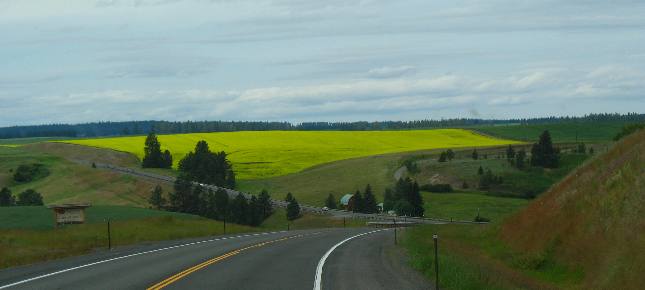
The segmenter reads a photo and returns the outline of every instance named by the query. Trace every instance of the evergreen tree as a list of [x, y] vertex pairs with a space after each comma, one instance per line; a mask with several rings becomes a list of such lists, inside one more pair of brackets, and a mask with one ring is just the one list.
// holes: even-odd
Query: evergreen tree
[[215, 193], [215, 208], [217, 215], [218, 218], [222, 220], [227, 219], [229, 216], [228, 205], [229, 207], [229, 196], [226, 190], [219, 188]]
[[215, 185], [221, 187], [234, 188], [235, 184], [235, 175], [232, 169], [232, 164], [228, 161], [226, 152], [214, 153], [210, 151], [207, 142], [202, 140], [197, 143], [194, 151], [187, 154], [179, 163], [178, 167], [181, 177], [196, 182]]
[[210, 189], [209, 189], [206, 194], [205, 202], [206, 204], [206, 211], [205, 216], [212, 219], [218, 219], [217, 202], [216, 196], [214, 192]]
[[384, 197], [384, 203], [383, 208], [384, 212], [388, 212], [389, 210], [393, 210], [396, 202], [396, 200], [392, 191], [390, 188], [386, 188], [385, 190]]
[[484, 174], [484, 171], [481, 165], [478, 170], [478, 175], [480, 175], [480, 176]]
[[411, 205], [413, 210], [412, 215], [413, 216], [422, 217], [424, 214], [424, 206], [418, 183], [415, 180], [413, 184], [412, 183], [411, 194], [409, 200], [408, 200]]
[[336, 201], [334, 195], [330, 193], [327, 198], [325, 202], [325, 206], [330, 209], [336, 209], [337, 207]]
[[165, 150], [163, 153], [162, 157], [161, 168], [168, 168], [168, 169], [172, 167], [173, 159], [171, 154], [169, 150]]
[[3, 187], [0, 191], [0, 206], [11, 206], [15, 205], [15, 200], [12, 194], [11, 190], [6, 187]]
[[158, 168], [163, 167], [163, 158], [160, 147], [160, 144], [154, 132], [150, 132], [145, 141], [144, 152], [144, 156], [142, 162], [142, 167], [147, 168]]
[[242, 194], [238, 194], [230, 203], [230, 213], [231, 221], [240, 224], [248, 224], [248, 202], [246, 198]]
[[506, 151], [506, 156], [508, 160], [511, 160], [515, 158], [515, 152], [514, 148], [510, 145], [508, 145], [508, 147]]
[[514, 163], [516, 167], [516, 168], [520, 169], [520, 170], [525, 168], [526, 163], [525, 158], [526, 160], [526, 151], [523, 149], [521, 149], [521, 150], [517, 152]]
[[32, 189], [27, 189], [19, 194], [18, 197], [17, 205], [22, 206], [36, 206], [43, 205], [42, 195], [34, 190]]
[[181, 178], [177, 178], [174, 183], [174, 192], [169, 193], [169, 203], [170, 209], [174, 211], [185, 212], [189, 212], [190, 206], [191, 208], [192, 183], [188, 180]]
[[447, 159], [450, 161], [454, 159], [455, 155], [454, 151], [451, 149], [449, 149], [446, 151]]
[[442, 152], [440, 155], [439, 160], [438, 158], [438, 162], [446, 162], [447, 160], [447, 154], [446, 152]]
[[254, 195], [250, 198], [249, 205], [249, 209], [247, 213], [248, 215], [248, 224], [252, 226], [259, 226], [264, 219], [262, 210], [262, 206], [260, 203], [258, 198]]
[[474, 149], [471, 155], [472, 157], [472, 159], [477, 160], [479, 156], [479, 155], [476, 149]]
[[372, 191], [372, 187], [368, 184], [365, 189], [365, 192], [363, 196], [363, 208], [362, 212], [365, 213], [371, 214], [372, 213], [376, 213], [378, 212], [378, 208], [376, 198]]
[[365, 205], [363, 197], [360, 191], [357, 190], [353, 196], [352, 198], [353, 202], [352, 211], [361, 213], [364, 212], [365, 208]]
[[579, 143], [577, 149], [577, 153], [584, 154], [586, 154], [587, 151], [586, 146], [584, 143]]
[[594, 154], [594, 149], [595, 148], [591, 147], [589, 149], [589, 154], [592, 155]]
[[287, 218], [290, 222], [300, 217], [300, 208], [299, 204], [296, 199], [292, 197], [289, 201], [288, 205], [287, 206]]
[[557, 168], [559, 164], [559, 151], [553, 147], [550, 134], [548, 130], [545, 130], [540, 136], [538, 143], [534, 143], [531, 150], [531, 155], [530, 164], [533, 166], [548, 168]]
[[463, 189], [468, 189], [469, 187], [468, 183], [465, 181], [463, 181], [462, 186]]
[[267, 190], [262, 190], [262, 191], [259, 195], [258, 201], [259, 201], [260, 206], [260, 210], [262, 214], [263, 219], [268, 217], [269, 216], [273, 213], [273, 209], [270, 196]]
[[291, 192], [288, 192], [285, 198], [286, 203], [287, 202], [290, 202], [295, 199], [292, 194]]
[[163, 191], [161, 187], [162, 186], [157, 185], [152, 192], [152, 193], [148, 201], [154, 208], [158, 210], [163, 208], [165, 205], [166, 201], [163, 196]]

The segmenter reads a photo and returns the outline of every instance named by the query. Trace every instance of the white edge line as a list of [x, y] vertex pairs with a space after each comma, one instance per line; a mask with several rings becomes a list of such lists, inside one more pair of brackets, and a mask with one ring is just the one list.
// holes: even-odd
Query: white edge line
[[320, 260], [317, 266], [316, 271], [314, 285], [314, 290], [321, 290], [322, 275], [323, 267], [327, 259], [332, 252], [338, 247], [344, 243], [352, 239], [365, 235], [371, 234], [377, 232], [383, 231], [389, 229], [383, 229], [379, 230], [376, 230], [355, 235], [348, 238], [336, 244], [327, 251]]
[[[4, 289], [37, 280], [56, 275], [67, 272], [100, 264], [146, 254], [169, 250], [177, 248], [199, 244], [203, 243], [212, 242], [223, 240], [232, 239], [251, 236], [250, 233], [246, 235], [242, 235], [212, 239], [194, 242], [183, 244], [152, 250], [145, 251], [127, 255], [123, 256], [116, 257], [69, 268], [46, 274], [34, 277], [9, 284], [1, 286], [0, 285], [0, 289]], [[253, 234], [253, 236], [273, 234], [287, 232], [285, 231], [276, 231], [272, 232], [257, 233]]]

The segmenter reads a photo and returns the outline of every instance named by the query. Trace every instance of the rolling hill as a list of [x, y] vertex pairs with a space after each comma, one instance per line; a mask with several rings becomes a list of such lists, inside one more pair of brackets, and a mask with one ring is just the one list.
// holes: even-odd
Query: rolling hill
[[[207, 141], [212, 151], [223, 151], [227, 152], [239, 179], [253, 179], [280, 176], [300, 171], [313, 166], [339, 160], [380, 154], [443, 148], [456, 148], [482, 146], [490, 146], [519, 143], [515, 141], [498, 139], [481, 135], [471, 131], [459, 129], [439, 129], [433, 130], [387, 131], [255, 131], [158, 135], [163, 150], [167, 149], [171, 151], [175, 164], [189, 152], [193, 150], [196, 143], [201, 140]], [[61, 141], [69, 143], [105, 148], [132, 153], [142, 158], [145, 135], [135, 137], [125, 137], [73, 140]]]
[[645, 210], [645, 129], [623, 139], [607, 152], [588, 162], [545, 193], [523, 210], [508, 219], [501, 227], [500, 236], [509, 245], [516, 250], [534, 258], [535, 263], [552, 259], [584, 272], [580, 285], [584, 289], [641, 289], [645, 282]]

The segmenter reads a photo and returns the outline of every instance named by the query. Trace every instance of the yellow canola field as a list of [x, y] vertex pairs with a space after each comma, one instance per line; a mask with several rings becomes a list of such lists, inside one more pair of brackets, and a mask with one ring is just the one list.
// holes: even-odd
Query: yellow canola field
[[[175, 166], [184, 155], [193, 150], [196, 143], [201, 140], [207, 141], [212, 151], [224, 151], [228, 153], [238, 179], [253, 179], [273, 177], [296, 172], [316, 165], [344, 159], [380, 154], [431, 149], [502, 145], [518, 143], [514, 141], [492, 138], [462, 129], [437, 129], [433, 130], [385, 131], [252, 131], [158, 135], [163, 150], [167, 149], [171, 151]], [[70, 140], [64, 142], [130, 152], [142, 158], [145, 136], [124, 137]]]

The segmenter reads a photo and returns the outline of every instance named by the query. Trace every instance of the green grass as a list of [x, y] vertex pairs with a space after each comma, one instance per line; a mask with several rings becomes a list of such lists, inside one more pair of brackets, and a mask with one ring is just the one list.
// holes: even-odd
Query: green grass
[[42, 142], [52, 141], [63, 140], [67, 140], [71, 138], [65, 138], [59, 137], [61, 138], [53, 137], [32, 137], [30, 138], [20, 138], [4, 139], [0, 139], [0, 146], [11, 146], [11, 147]]
[[[54, 222], [52, 210], [42, 206], [16, 206], [14, 207], [0, 207], [0, 230], [5, 229], [54, 229]], [[92, 206], [86, 210], [86, 220], [87, 224], [104, 223], [108, 219], [115, 221], [121, 221], [154, 217], [170, 216], [180, 218], [196, 218], [195, 216], [186, 214], [162, 211], [143, 208], [118, 206]]]
[[[213, 151], [227, 151], [239, 179], [253, 179], [279, 176], [300, 171], [313, 166], [339, 160], [388, 153], [440, 148], [454, 148], [480, 146], [490, 146], [513, 143], [513, 141], [491, 138], [462, 129], [439, 129], [436, 130], [386, 131], [362, 131], [358, 132], [340, 131], [256, 131], [162, 135], [158, 136], [163, 150], [168, 149], [172, 152], [175, 165], [184, 155], [193, 150], [196, 143], [200, 140], [206, 140]], [[106, 148], [132, 153], [142, 158], [145, 136], [130, 137], [106, 138], [63, 141], [70, 143]]]
[[622, 128], [626, 123], [622, 122], [563, 122], [551, 124], [537, 124], [523, 125], [519, 124], [513, 125], [481, 126], [472, 127], [472, 128], [485, 134], [502, 138], [527, 141], [536, 141], [541, 133], [545, 130], [549, 130], [553, 140], [555, 143], [572, 142], [581, 142], [594, 143], [611, 141], [616, 134], [620, 132]]
[[482, 193], [435, 193], [423, 192], [422, 194], [425, 204], [425, 217], [436, 218], [472, 221], [479, 211], [480, 216], [488, 218], [493, 222], [500, 221], [511, 213], [525, 206], [529, 202], [524, 199], [489, 196]]
[[335, 218], [325, 215], [303, 214], [303, 216], [293, 221], [288, 221], [286, 218], [286, 209], [276, 209], [273, 215], [267, 218], [260, 226], [261, 228], [269, 230], [285, 230], [288, 228], [292, 230], [299, 229], [325, 228], [338, 227], [358, 227], [366, 225], [366, 221], [361, 219], [345, 219], [345, 225], [343, 225], [343, 219]]
[[[30, 145], [12, 148], [0, 146], [0, 187], [9, 187], [16, 196], [21, 192], [27, 189], [34, 189], [43, 195], [45, 204], [77, 202], [89, 202], [95, 205], [114, 205], [147, 206], [147, 198], [150, 191], [156, 184], [144, 179], [137, 179], [130, 176], [115, 173], [104, 170], [93, 169], [87, 164], [80, 164], [73, 161], [77, 157], [66, 151], [64, 153], [43, 151], [41, 147], [34, 147]], [[50, 174], [46, 177], [26, 183], [17, 183], [13, 181], [13, 172], [20, 164], [32, 164], [34, 163], [43, 164]], [[170, 190], [169, 186], [162, 184], [166, 192]], [[98, 151], [93, 154], [109, 156]], [[66, 144], [53, 144], [64, 146]]]

